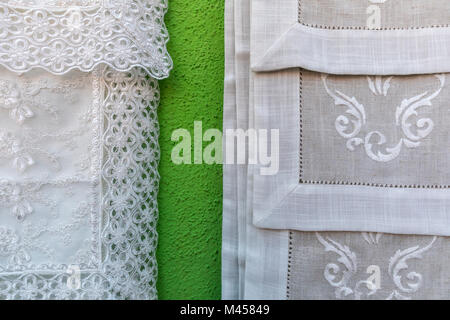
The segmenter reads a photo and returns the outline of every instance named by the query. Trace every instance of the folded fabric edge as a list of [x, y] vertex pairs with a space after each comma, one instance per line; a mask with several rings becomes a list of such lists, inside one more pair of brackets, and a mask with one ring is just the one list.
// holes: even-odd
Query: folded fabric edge
[[[413, 189], [407, 190], [395, 189], [388, 195], [377, 187], [365, 187], [363, 194], [358, 194], [359, 187], [353, 186], [341, 186], [339, 193], [333, 186], [325, 185], [320, 186], [314, 185], [300, 185], [290, 188], [286, 188], [287, 192], [281, 201], [275, 205], [271, 206], [266, 203], [254, 203], [255, 209], [253, 216], [253, 225], [259, 228], [277, 230], [320, 231], [376, 232], [396, 234], [412, 234], [446, 236], [450, 236], [450, 229], [449, 225], [450, 217], [446, 209], [448, 203], [446, 190], [425, 190]], [[365, 210], [351, 210], [334, 215], [330, 211], [334, 211], [334, 202], [336, 197], [345, 202], [362, 201], [372, 196], [381, 203], [384, 210], [379, 210], [375, 207], [365, 207]], [[309, 201], [312, 194], [318, 195], [319, 189], [322, 193], [318, 199]], [[415, 210], [421, 211], [423, 215], [408, 216]], [[429, 213], [434, 212], [434, 217]], [[394, 213], [400, 214], [397, 217]]]
[[[221, 298], [224, 300], [232, 300], [239, 299], [239, 273], [238, 252], [239, 248], [238, 233], [237, 200], [237, 169], [234, 165], [228, 164], [223, 164], [223, 199], [222, 232], [222, 241], [221, 256], [222, 260], [221, 273]], [[235, 63], [235, 31], [234, 24], [235, 20], [234, 15], [235, 4], [233, 0], [225, 1], [225, 35], [224, 39], [225, 49], [225, 60], [224, 66], [225, 70], [224, 81], [223, 130], [237, 128], [236, 101], [236, 86]], [[225, 143], [223, 143], [223, 154], [226, 155], [226, 150]]]
[[381, 30], [349, 30], [345, 29], [333, 30], [310, 27], [298, 23], [293, 25], [276, 40], [259, 60], [252, 62], [251, 69], [255, 72], [275, 71], [291, 68], [302, 68], [313, 71], [333, 74], [364, 75], [397, 75], [424, 74], [450, 72], [450, 28], [425, 28], [409, 30], [405, 29]]

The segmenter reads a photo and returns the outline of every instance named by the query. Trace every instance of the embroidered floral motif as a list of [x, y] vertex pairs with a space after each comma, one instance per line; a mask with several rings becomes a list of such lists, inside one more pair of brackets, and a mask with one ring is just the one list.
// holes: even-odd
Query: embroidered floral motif
[[[380, 287], [370, 279], [364, 279], [355, 282], [354, 278], [358, 272], [357, 258], [356, 254], [347, 246], [343, 245], [328, 237], [323, 237], [320, 233], [316, 232], [316, 236], [318, 240], [324, 247], [326, 252], [332, 252], [338, 255], [337, 263], [328, 263], [325, 268], [324, 273], [324, 277], [331, 286], [335, 288], [335, 294], [336, 298], [340, 299], [352, 296], [357, 301], [365, 296], [369, 297], [376, 294]], [[404, 280], [402, 271], [406, 271], [409, 267], [407, 261], [411, 259], [422, 259], [422, 254], [429, 250], [433, 245], [437, 238], [435, 235], [429, 244], [421, 248], [418, 246], [411, 247], [403, 250], [397, 250], [393, 256], [389, 258], [388, 273], [396, 288], [384, 299], [411, 299], [410, 295], [416, 293], [422, 285], [422, 275], [414, 271], [407, 273]], [[371, 245], [377, 244], [381, 237], [381, 233], [376, 234], [372, 233], [363, 232], [362, 237]], [[351, 282], [355, 284], [352, 288], [350, 285]]]
[[26, 263], [30, 261], [30, 257], [28, 253], [24, 248], [18, 235], [12, 229], [4, 227], [5, 226], [0, 226], [0, 256], [4, 256], [9, 257], [9, 264], [22, 264]]
[[16, 249], [18, 245], [19, 239], [17, 235], [18, 234], [15, 234], [14, 230], [7, 228], [3, 226], [0, 226], [0, 255], [2, 256], [11, 255]]
[[34, 165], [34, 160], [27, 151], [22, 145], [21, 141], [14, 136], [11, 132], [4, 132], [0, 131], [0, 148], [3, 152], [0, 156], [0, 158], [13, 158], [12, 166], [22, 173], [28, 166]]
[[[418, 109], [424, 107], [432, 105], [431, 101], [440, 93], [445, 83], [445, 75], [442, 74], [434, 76], [439, 80], [439, 85], [438, 89], [430, 94], [426, 92], [408, 99], [404, 99], [396, 109], [395, 118], [395, 125], [401, 128], [403, 135], [394, 146], [386, 146], [385, 152], [378, 150], [374, 152], [374, 146], [380, 147], [386, 145], [387, 140], [385, 134], [379, 131], [371, 131], [363, 137], [358, 136], [363, 126], [367, 124], [367, 119], [364, 105], [358, 102], [355, 97], [350, 97], [337, 90], [332, 91], [328, 87], [326, 82], [328, 75], [322, 74], [322, 79], [325, 89], [329, 96], [333, 98], [335, 106], [343, 106], [347, 108], [344, 114], [338, 116], [335, 121], [335, 128], [339, 135], [347, 140], [346, 145], [347, 149], [351, 151], [355, 151], [356, 147], [362, 145], [367, 155], [373, 160], [380, 162], [387, 162], [396, 159], [399, 155], [404, 145], [407, 148], [416, 148], [420, 146], [422, 142], [432, 131], [434, 127], [434, 122], [429, 118], [421, 117], [415, 123], [417, 129], [415, 133], [411, 130], [412, 125], [411, 120], [413, 116], [418, 116]], [[387, 78], [384, 82], [382, 77], [375, 77], [375, 79], [368, 77], [369, 88], [375, 95], [387, 95], [392, 77]]]
[[[59, 80], [45, 78], [41, 78], [37, 80], [31, 80], [27, 78], [18, 77], [16, 81], [0, 79], [0, 107], [9, 110], [9, 115], [17, 124], [22, 125], [28, 119], [36, 115], [31, 109], [38, 109], [46, 112], [51, 115], [51, 119], [58, 121], [58, 109], [63, 109], [64, 106], [55, 105], [56, 102], [51, 99], [49, 95], [58, 96], [64, 99], [65, 103], [69, 104], [77, 102], [77, 89], [85, 88], [87, 84], [91, 82], [90, 76], [81, 75], [73, 79]], [[46, 150], [45, 144], [51, 141], [58, 141], [62, 142], [72, 149], [76, 146], [76, 137], [85, 133], [87, 127], [81, 127], [77, 130], [69, 130], [64, 132], [54, 133], [48, 133], [29, 127], [25, 127], [17, 131], [21, 136], [5, 130], [0, 130], [0, 148], [2, 152], [0, 155], [0, 159], [7, 159], [11, 160], [11, 164], [19, 173], [23, 173], [41, 159], [46, 159], [55, 170], [59, 170], [60, 166], [57, 155], [52, 152]], [[88, 115], [83, 120], [86, 124], [93, 118]]]
[[[21, 119], [11, 116], [16, 121], [5, 126], [9, 129], [0, 130], [0, 159], [11, 160], [10, 164], [20, 173], [24, 173], [30, 167], [37, 164], [41, 167], [47, 165], [41, 160], [47, 160], [53, 169], [58, 170], [62, 167], [59, 161], [60, 155], [76, 149], [88, 161], [83, 168], [67, 170], [63, 176], [53, 175], [51, 180], [48, 174], [36, 172], [16, 180], [0, 179], [0, 210], [8, 208], [12, 216], [20, 223], [13, 228], [11, 224], [2, 226], [2, 235], [5, 245], [2, 254], [8, 260], [0, 262], [0, 267], [13, 268], [30, 265], [36, 253], [44, 255], [49, 262], [54, 261], [56, 250], [49, 239], [53, 239], [54, 243], [70, 247], [73, 242], [72, 235], [82, 228], [96, 227], [100, 221], [93, 216], [98, 214], [98, 190], [97, 186], [100, 182], [100, 147], [101, 125], [99, 121], [100, 107], [98, 84], [98, 75], [86, 75], [75, 73], [73, 77], [55, 77], [42, 71], [41, 75], [19, 76], [12, 80], [0, 79], [0, 104], [12, 110], [18, 110], [24, 106], [35, 108], [48, 112], [33, 114], [38, 121], [21, 126], [26, 117]], [[98, 262], [98, 231], [93, 231], [97, 236], [90, 239], [87, 247], [78, 250], [70, 260], [76, 263], [82, 256], [84, 264], [91, 266]], [[82, 201], [69, 218], [65, 212], [69, 211], [58, 198], [63, 193], [68, 200], [74, 197], [81, 191], [73, 192], [73, 188], [77, 185], [87, 183], [91, 185], [82, 192], [91, 202]], [[69, 106], [53, 106], [54, 101], [77, 102], [76, 95], [80, 93], [80, 89], [93, 90], [92, 100], [71, 110]], [[58, 124], [59, 110], [63, 118], [75, 115], [67, 128]], [[90, 141], [80, 149], [80, 139]], [[62, 222], [57, 221], [64, 207]], [[4, 71], [4, 76], [11, 78], [9, 73]], [[29, 223], [32, 214], [34, 223]], [[54, 127], [48, 126], [53, 123]]]
[[89, 6], [101, 3], [102, 0], [0, 0], [0, 2], [5, 3], [12, 5], [31, 6], [40, 6], [44, 5], [56, 7], [79, 6]]
[[36, 82], [25, 79], [18, 78], [15, 82], [10, 80], [0, 79], [0, 107], [9, 111], [9, 117], [14, 120], [19, 124], [23, 124], [27, 119], [32, 118], [35, 114], [32, 109], [39, 109], [48, 112], [53, 118], [57, 119], [57, 111], [59, 106], [53, 104], [41, 93], [45, 92], [49, 92], [62, 95], [66, 99], [68, 103], [74, 103], [77, 99], [73, 89], [81, 88], [86, 85], [86, 76], [81, 76], [77, 79], [56, 82], [46, 79], [42, 79]]
[[168, 34], [162, 19], [168, 7], [166, 0], [149, 1], [137, 0], [107, 0], [103, 1], [93, 0], [56, 0], [46, 1], [28, 0], [4, 1], [0, 2], [0, 65], [14, 71], [23, 72], [39, 67], [55, 74], [66, 73], [76, 68], [88, 73], [100, 64], [109, 65], [120, 71], [128, 71], [135, 67], [142, 67], [154, 78], [165, 78], [173, 65], [166, 49]]
[[23, 173], [29, 167], [35, 164], [35, 156], [45, 159], [50, 163], [54, 170], [60, 170], [60, 164], [58, 160], [58, 155], [50, 151], [46, 151], [43, 145], [51, 139], [55, 141], [60, 141], [73, 148], [76, 144], [75, 138], [83, 133], [82, 130], [64, 132], [59, 134], [49, 134], [37, 131], [23, 130], [23, 136], [20, 138], [9, 132], [0, 131], [0, 149], [4, 151], [0, 155], [0, 159], [12, 159], [11, 164], [19, 173]]
[[[39, 252], [45, 255], [49, 260], [54, 259], [55, 251], [49, 244], [41, 239], [43, 235], [49, 234], [55, 236], [55, 240], [62, 241], [67, 247], [73, 243], [69, 233], [89, 224], [89, 217], [92, 209], [86, 203], [82, 203], [79, 208], [74, 210], [72, 218], [69, 222], [54, 226], [50, 226], [44, 222], [36, 223], [38, 224], [25, 223], [21, 238], [13, 229], [0, 225], [0, 256], [8, 258], [7, 263], [11, 268], [16, 265], [26, 265], [32, 261], [32, 252]], [[74, 263], [90, 265], [99, 263], [95, 258], [98, 247], [97, 239], [92, 246], [92, 239], [85, 240], [85, 245], [84, 249], [80, 249], [71, 259]]]
[[[106, 68], [94, 71], [91, 79], [83, 83], [92, 83], [92, 103], [83, 104], [85, 108], [73, 118], [72, 113], [64, 114], [59, 107], [56, 114], [64, 120], [70, 117], [70, 129], [60, 125], [57, 118], [51, 130], [45, 130], [45, 123], [50, 120], [47, 113], [35, 112], [33, 119], [27, 118], [21, 127], [15, 122], [8, 123], [8, 128], [4, 128], [4, 143], [12, 150], [6, 158], [12, 162], [18, 150], [26, 150], [35, 164], [29, 165], [25, 162], [24, 174], [13, 180], [0, 180], [0, 232], [0, 299], [147, 299], [156, 297], [155, 280], [157, 271], [155, 254], [157, 209], [156, 200], [159, 178], [157, 167], [159, 157], [158, 140], [158, 126], [156, 108], [158, 104], [158, 81], [148, 77], [144, 70], [138, 69], [122, 73]], [[44, 141], [50, 141], [56, 145], [46, 151], [57, 159], [60, 153], [79, 152], [68, 170], [66, 157], [60, 161], [61, 173], [49, 172], [47, 176], [36, 169], [44, 154], [35, 150], [46, 150]], [[72, 80], [78, 78], [78, 73], [69, 77], [72, 81], [57, 84], [52, 75], [37, 82], [20, 79], [18, 87], [26, 92], [30, 87], [54, 88], [53, 94], [76, 95], [71, 85], [76, 85]], [[81, 289], [68, 288], [67, 264], [74, 264], [81, 269]], [[0, 168], [8, 177], [11, 173], [4, 168], [8, 163], [0, 163]], [[45, 119], [39, 130], [33, 127], [41, 121], [41, 113]], [[87, 131], [90, 136], [79, 139]]]
[[21, 93], [17, 85], [9, 81], [4, 80], [0, 80], [0, 105], [5, 109], [10, 110], [9, 114], [11, 118], [15, 120], [19, 123], [23, 123], [24, 120], [33, 116], [34, 114], [30, 109], [24, 102], [21, 97]]

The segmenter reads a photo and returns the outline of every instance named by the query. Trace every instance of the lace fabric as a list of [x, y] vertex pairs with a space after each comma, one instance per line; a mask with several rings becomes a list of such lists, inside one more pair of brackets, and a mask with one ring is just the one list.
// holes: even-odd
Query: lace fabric
[[0, 5], [0, 65], [16, 72], [24, 72], [37, 68], [42, 68], [54, 74], [63, 74], [75, 69], [87, 72], [91, 71], [100, 64], [106, 64], [118, 71], [128, 71], [135, 67], [142, 67], [152, 78], [161, 79], [167, 77], [172, 65], [171, 59], [166, 49], [168, 34], [163, 21], [164, 15], [167, 9], [167, 0], [49, 0], [45, 1], [29, 0], [1, 0]]
[[0, 124], [0, 299], [156, 299], [157, 264], [155, 255], [157, 240], [156, 224], [158, 216], [157, 199], [159, 176], [157, 169], [159, 158], [157, 107], [159, 103], [158, 79], [167, 77], [173, 64], [166, 48], [168, 36], [163, 19], [167, 9], [167, 0], [0, 0]]
[[0, 192], [0, 299], [156, 299], [155, 285], [157, 272], [155, 253], [157, 238], [156, 228], [157, 216], [156, 200], [159, 178], [157, 167], [159, 159], [157, 109], [159, 97], [157, 80], [147, 77], [144, 70], [136, 68], [128, 72], [119, 72], [108, 67], [95, 69], [92, 73], [71, 72], [63, 76], [56, 76], [37, 70], [18, 77], [3, 69], [0, 73], [0, 110], [10, 115], [1, 119], [0, 146], [2, 150]]

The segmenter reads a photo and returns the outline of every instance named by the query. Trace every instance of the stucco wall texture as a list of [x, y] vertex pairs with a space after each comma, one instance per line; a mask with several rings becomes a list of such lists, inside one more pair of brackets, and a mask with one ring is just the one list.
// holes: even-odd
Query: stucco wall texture
[[169, 78], [160, 82], [161, 102], [159, 109], [161, 159], [159, 169], [160, 174], [159, 209], [160, 216], [158, 225], [159, 241], [157, 256], [159, 266], [158, 291], [159, 299], [220, 299], [220, 269], [222, 190], [222, 165], [176, 165], [171, 162], [171, 150], [176, 143], [171, 141], [172, 130], [183, 128], [188, 129], [193, 137], [194, 121], [202, 121], [203, 131], [209, 128], [217, 128], [222, 130], [223, 83], [224, 63], [224, 0], [169, 0], [169, 10], [165, 19], [170, 35], [168, 49], [174, 61], [174, 68]]

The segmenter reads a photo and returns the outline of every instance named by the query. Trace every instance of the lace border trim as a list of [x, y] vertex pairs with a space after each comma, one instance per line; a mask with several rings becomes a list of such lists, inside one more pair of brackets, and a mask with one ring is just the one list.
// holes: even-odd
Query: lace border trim
[[169, 38], [163, 19], [167, 8], [167, 0], [146, 1], [142, 0], [108, 0], [96, 6], [73, 6], [61, 8], [50, 7], [46, 8], [28, 7], [0, 3], [0, 65], [14, 72], [23, 73], [39, 67], [54, 74], [63, 74], [75, 69], [88, 73], [103, 63], [118, 71], [128, 71], [136, 67], [141, 67], [151, 76], [157, 79], [166, 78], [172, 68], [173, 63], [167, 51], [166, 44]]

